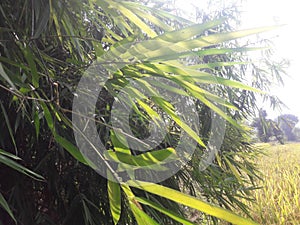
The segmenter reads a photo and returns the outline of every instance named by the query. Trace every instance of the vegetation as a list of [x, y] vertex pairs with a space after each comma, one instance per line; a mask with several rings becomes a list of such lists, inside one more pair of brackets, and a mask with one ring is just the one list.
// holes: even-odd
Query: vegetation
[[259, 224], [272, 225], [270, 224], [283, 225], [292, 225], [300, 223], [300, 193], [299, 189], [300, 183], [300, 143], [292, 143], [294, 144], [278, 145], [273, 145], [265, 144], [261, 146], [265, 155], [258, 159], [259, 169], [262, 174], [262, 179], [260, 182], [261, 189], [256, 190], [254, 195], [255, 201], [252, 203], [247, 203], [251, 209], [251, 215]]
[[255, 118], [254, 119], [251, 125], [253, 127], [256, 129], [256, 134], [259, 141], [264, 143], [269, 142], [271, 141], [274, 136], [275, 138], [279, 143], [284, 144], [284, 134], [278, 123], [270, 119], [267, 119], [267, 113], [265, 110], [261, 109], [259, 111], [259, 117]]
[[267, 114], [265, 110], [261, 109], [260, 109], [259, 113], [259, 117], [255, 118], [254, 119], [251, 125], [251, 126], [255, 128], [256, 130], [257, 137], [260, 142], [265, 142], [265, 143], [276, 140], [283, 145], [285, 141], [295, 141], [300, 140], [299, 137], [300, 138], [296, 124], [298, 123], [298, 119], [295, 115], [289, 114], [285, 114], [281, 115], [275, 119], [275, 121], [271, 119], [267, 119]]
[[297, 139], [296, 133], [293, 131], [295, 131], [295, 127], [299, 120], [298, 120], [297, 116], [290, 114], [286, 114], [279, 116], [277, 119], [280, 129], [282, 130], [285, 136], [287, 141], [296, 141]]
[[[0, 7], [0, 117], [1, 124], [0, 149], [0, 188], [1, 222], [6, 225], [15, 224], [81, 224], [194, 224], [198, 223], [211, 224], [224, 220], [236, 224], [257, 224], [251, 220], [243, 218], [230, 211], [235, 207], [247, 213], [248, 209], [241, 199], [249, 196], [251, 190], [256, 188], [257, 171], [253, 162], [257, 150], [251, 146], [247, 128], [240, 124], [255, 111], [255, 92], [260, 93], [267, 90], [274, 75], [259, 69], [247, 56], [247, 52], [262, 49], [256, 46], [248, 46], [235, 40], [272, 29], [273, 27], [235, 31], [236, 11], [234, 7], [225, 8], [213, 14], [200, 14], [198, 24], [170, 14], [170, 2], [160, 3], [156, 1], [67, 0], [16, 1], [2, 0]], [[133, 147], [148, 137], [152, 126], [149, 120], [160, 122], [170, 121], [164, 139], [152, 149], [142, 152]], [[124, 91], [128, 96], [127, 106], [131, 109], [129, 118], [130, 122], [128, 129], [113, 129], [112, 112], [115, 99], [122, 100]], [[186, 97], [190, 98], [189, 103], [196, 109], [186, 114], [175, 108], [175, 103], [167, 98], [175, 95], [177, 101], [187, 103]], [[102, 143], [94, 145], [93, 135], [86, 133], [89, 123], [94, 123]], [[175, 148], [181, 143], [181, 133], [186, 133], [188, 142], [183, 150], [191, 154], [187, 156]], [[74, 98], [84, 107], [87, 116], [74, 112]], [[149, 181], [158, 174], [170, 172], [170, 177], [157, 183]], [[82, 77], [92, 78], [93, 87], [79, 88]], [[86, 73], [96, 64], [100, 67], [99, 74]], [[189, 218], [186, 209], [197, 210], [196, 218]], [[212, 130], [213, 120], [217, 117], [221, 122]], [[118, 122], [129, 119], [118, 112]], [[210, 141], [214, 135], [221, 137], [222, 145], [219, 140]], [[252, 72], [252, 80], [246, 81], [246, 74]], [[101, 84], [101, 77], [109, 77], [105, 84]], [[95, 97], [95, 92], [101, 85], [104, 87]], [[168, 94], [164, 96], [156, 91], [162, 89]], [[97, 108], [89, 105], [91, 99], [95, 101]], [[196, 118], [189, 119], [192, 112], [198, 113]], [[190, 143], [194, 143], [194, 152], [190, 152]], [[211, 160], [202, 161], [208, 153]], [[171, 80], [171, 85], [159, 81]], [[130, 86], [132, 81], [141, 86]], [[148, 169], [140, 176], [143, 167]], [[177, 174], [172, 174], [174, 164]], [[189, 104], [183, 104], [183, 111]], [[189, 161], [186, 165], [180, 161]], [[277, 68], [269, 64], [269, 68]]]

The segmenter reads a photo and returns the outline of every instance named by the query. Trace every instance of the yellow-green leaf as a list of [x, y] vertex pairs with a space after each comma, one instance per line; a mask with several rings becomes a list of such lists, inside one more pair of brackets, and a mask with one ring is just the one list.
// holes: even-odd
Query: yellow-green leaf
[[151, 217], [138, 207], [137, 206], [133, 201], [129, 201], [131, 209], [133, 213], [138, 224], [139, 225], [160, 225], [155, 221], [151, 218]]
[[198, 210], [208, 214], [227, 221], [237, 225], [258, 225], [257, 223], [249, 219], [244, 218], [230, 211], [208, 203], [204, 201], [180, 192], [176, 190], [156, 184], [147, 182], [139, 181], [133, 181], [131, 180], [126, 182], [130, 186], [135, 187], [154, 194], [158, 195], [176, 202]]
[[108, 179], [107, 184], [109, 201], [110, 207], [110, 211], [112, 215], [114, 223], [115, 224], [117, 224], [120, 218], [121, 212], [121, 191], [120, 184], [113, 181], [115, 180], [113, 176], [109, 170], [107, 170], [107, 177]]
[[144, 198], [139, 197], [135, 197], [136, 200], [141, 203], [145, 205], [147, 205], [151, 207], [168, 216], [176, 221], [177, 221], [184, 225], [196, 225], [196, 224], [186, 219], [174, 212], [163, 207], [156, 203]]

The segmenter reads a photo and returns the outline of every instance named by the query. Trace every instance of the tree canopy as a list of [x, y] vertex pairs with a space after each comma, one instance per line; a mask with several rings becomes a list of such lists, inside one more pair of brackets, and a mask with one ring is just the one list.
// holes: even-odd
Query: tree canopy
[[296, 125], [299, 121], [297, 116], [290, 114], [282, 114], [284, 115], [280, 115], [277, 119], [280, 129], [282, 130], [288, 141], [294, 141], [296, 140], [296, 136], [294, 132], [293, 132]]

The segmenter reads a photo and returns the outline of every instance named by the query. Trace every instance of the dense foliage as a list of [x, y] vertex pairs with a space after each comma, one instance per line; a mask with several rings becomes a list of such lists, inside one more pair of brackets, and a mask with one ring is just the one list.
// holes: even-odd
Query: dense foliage
[[[256, 224], [226, 210], [238, 207], [247, 212], [247, 208], [239, 199], [249, 197], [251, 189], [255, 188], [256, 170], [252, 161], [257, 151], [251, 146], [247, 128], [240, 124], [255, 111], [255, 92], [269, 88], [268, 78], [275, 74], [260, 71], [254, 64], [248, 63], [247, 51], [260, 50], [254, 46], [246, 47], [235, 39], [272, 29], [271, 27], [239, 31], [232, 24], [236, 10], [230, 7], [210, 15], [199, 13], [198, 24], [169, 13], [171, 4], [146, 1], [70, 0], [13, 1], [2, 0], [0, 7], [0, 118], [1, 123], [0, 150], [0, 204], [3, 208], [0, 212], [2, 224], [81, 224], [175, 224], [216, 223], [221, 219], [238, 224]], [[125, 170], [128, 179], [116, 184], [118, 173], [124, 173], [121, 168], [107, 171], [108, 180], [95, 172], [95, 165], [78, 150], [74, 137], [72, 119], [72, 105], [78, 83], [85, 71], [96, 61], [109, 64], [117, 59], [124, 65], [113, 73], [98, 97], [97, 110], [89, 112], [91, 117], [78, 117], [82, 123], [95, 122], [100, 138], [107, 151], [102, 155], [107, 161], [128, 163], [138, 169], [141, 165], [164, 164], [160, 158], [171, 155], [176, 163], [180, 163], [176, 149], [181, 131], [185, 131], [196, 143], [196, 149], [188, 164], [170, 178], [157, 184], [137, 180], [138, 172]], [[159, 86], [179, 95], [178, 100], [182, 100], [187, 96], [192, 97], [200, 123], [195, 123], [190, 127], [182, 123], [174, 108], [160, 96], [140, 99], [141, 94], [135, 88], [130, 94], [130, 105], [135, 109], [130, 116], [130, 128], [135, 137], [142, 139], [149, 135], [149, 121], [156, 118], [157, 112], [161, 112], [170, 123], [166, 137], [156, 148], [141, 154], [118, 141], [111, 125], [110, 112], [115, 99], [131, 78], [137, 80], [151, 77], [169, 79], [179, 86]], [[221, 147], [209, 142], [210, 135], [218, 135], [218, 128], [214, 131], [210, 130], [215, 116], [222, 118], [226, 126]], [[203, 159], [211, 150], [207, 146], [218, 148], [213, 155], [213, 162], [202, 169]], [[143, 85], [153, 91], [159, 83], [143, 80]], [[250, 71], [253, 76], [248, 81], [245, 74]], [[110, 54], [115, 57], [102, 61]]]

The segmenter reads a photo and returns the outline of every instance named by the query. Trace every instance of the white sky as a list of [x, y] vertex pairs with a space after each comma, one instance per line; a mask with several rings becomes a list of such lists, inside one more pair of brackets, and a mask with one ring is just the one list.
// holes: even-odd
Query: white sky
[[[300, 120], [300, 86], [298, 87], [300, 83], [300, 74], [297, 65], [300, 65], [300, 49], [298, 32], [299, 26], [298, 26], [300, 19], [300, 11], [296, 0], [291, 0], [248, 0], [243, 3], [242, 8], [244, 12], [242, 19], [243, 27], [248, 28], [270, 25], [281, 24], [285, 24], [285, 26], [274, 31], [278, 37], [272, 40], [274, 42], [276, 49], [276, 55], [280, 58], [286, 58], [290, 60], [291, 64], [287, 71], [289, 77], [285, 77], [285, 86], [279, 88], [273, 87], [271, 93], [277, 95], [290, 109], [283, 109], [281, 113], [290, 113], [296, 115]], [[193, 10], [191, 3], [198, 6], [205, 5], [207, 0], [175, 0], [180, 8], [186, 10]], [[270, 109], [264, 107], [268, 112], [269, 118], [274, 118], [280, 114], [280, 112], [274, 112]], [[224, 4], [228, 3], [231, 0], [223, 0]]]
[[[299, 40], [298, 35], [298, 24], [300, 20], [300, 14], [297, 2], [293, 0], [278, 1], [266, 0], [248, 0], [244, 5], [245, 12], [243, 18], [244, 26], [248, 26], [250, 27], [257, 26], [272, 25], [277, 23], [280, 24], [286, 24], [282, 27], [275, 31], [278, 37], [273, 40], [276, 48], [276, 56], [289, 59], [291, 64], [287, 71], [289, 77], [285, 77], [284, 81], [285, 83], [284, 87], [274, 87], [270, 93], [277, 95], [290, 109], [283, 109], [281, 113], [290, 113], [296, 115], [300, 120], [300, 87], [297, 86], [300, 82], [300, 75], [298, 71], [297, 65], [300, 65], [300, 53], [300, 46], [297, 44]], [[270, 109], [267, 109], [270, 118], [275, 118], [281, 112], [274, 112]]]

